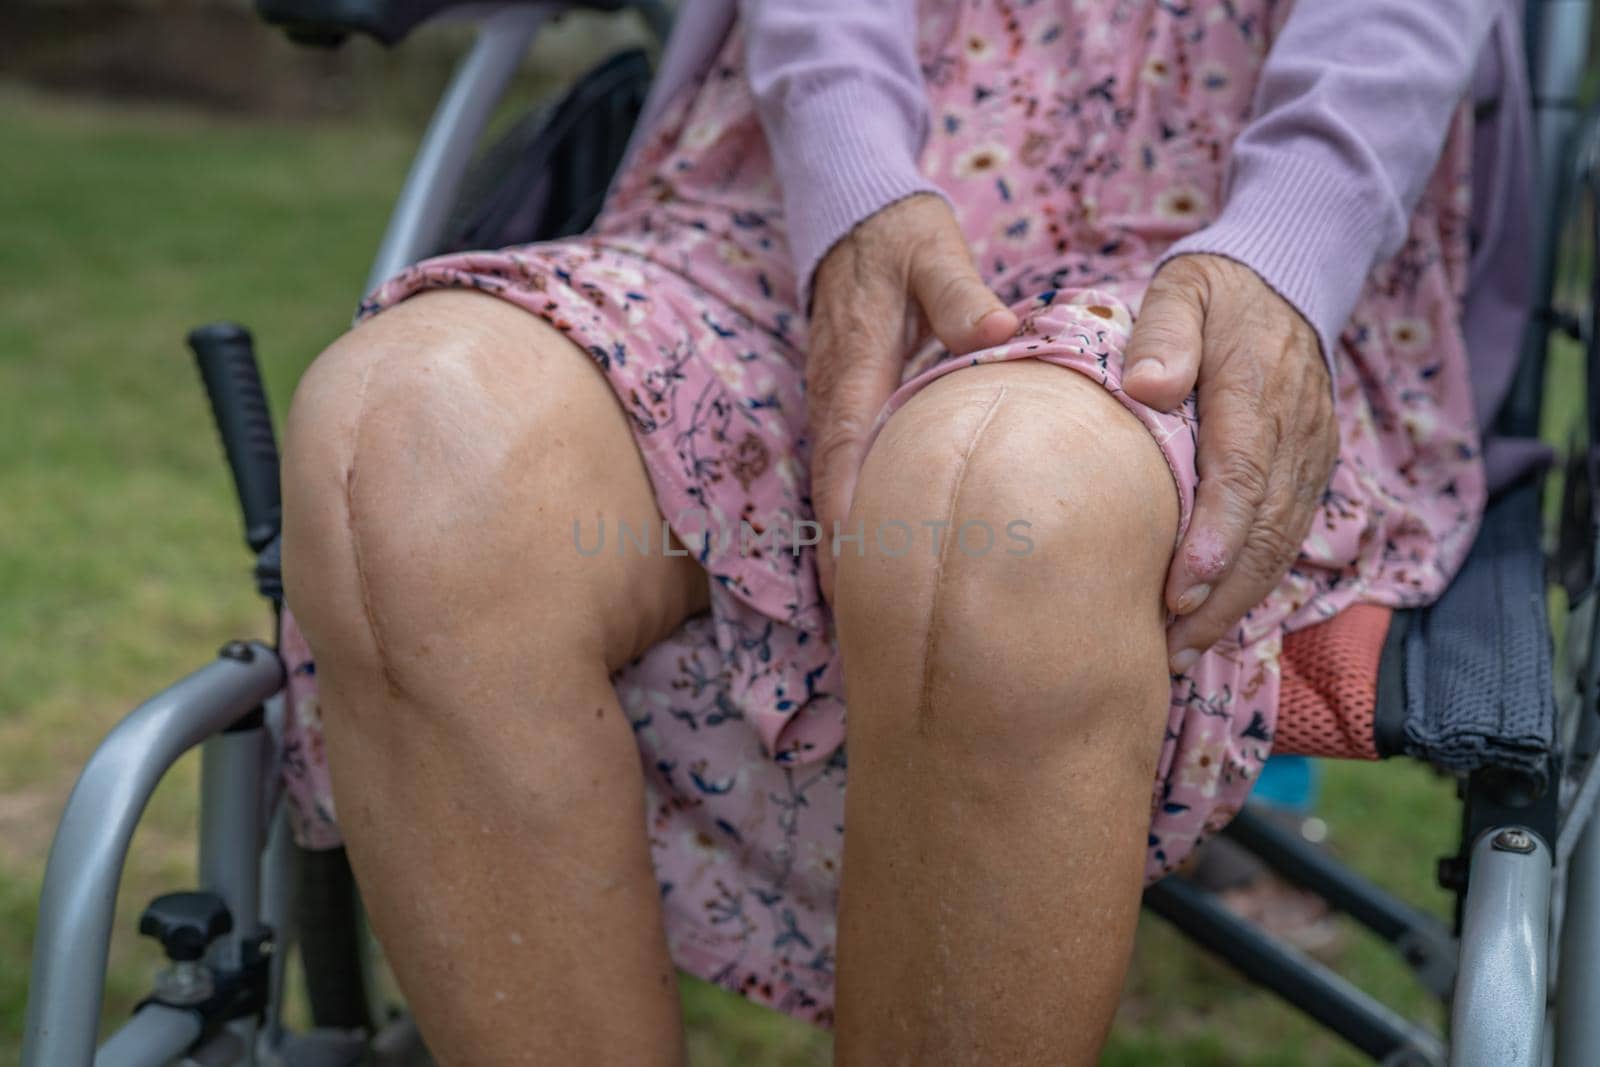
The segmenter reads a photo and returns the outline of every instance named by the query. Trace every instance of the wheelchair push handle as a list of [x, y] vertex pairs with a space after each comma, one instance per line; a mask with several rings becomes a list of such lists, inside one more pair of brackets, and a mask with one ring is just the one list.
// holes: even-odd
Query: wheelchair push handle
[[233, 476], [244, 518], [246, 540], [253, 551], [260, 553], [278, 535], [282, 521], [278, 453], [269, 407], [254, 353], [251, 333], [237, 324], [223, 322], [197, 327], [186, 338], [194, 354]]

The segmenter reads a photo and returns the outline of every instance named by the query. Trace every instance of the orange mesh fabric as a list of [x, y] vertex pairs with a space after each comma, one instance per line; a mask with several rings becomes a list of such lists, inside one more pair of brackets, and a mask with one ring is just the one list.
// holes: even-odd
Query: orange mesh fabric
[[1280, 662], [1282, 679], [1274, 752], [1346, 759], [1376, 759], [1374, 720], [1378, 668], [1392, 613], [1389, 608], [1357, 603], [1328, 621], [1286, 635]]

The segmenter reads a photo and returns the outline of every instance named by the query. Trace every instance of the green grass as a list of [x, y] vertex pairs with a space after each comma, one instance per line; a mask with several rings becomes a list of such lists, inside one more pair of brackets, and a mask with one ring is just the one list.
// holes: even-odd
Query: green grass
[[[232, 496], [182, 338], [192, 324], [234, 318], [255, 330], [274, 405], [280, 412], [301, 369], [345, 324], [410, 149], [410, 134], [384, 125], [341, 128], [227, 124], [164, 113], [93, 110], [0, 93], [0, 549], [0, 1063], [16, 1060], [32, 917], [50, 831], [77, 769], [102, 733], [133, 704], [210, 656], [224, 637], [263, 633], [265, 617], [249, 588]], [[1147, 918], [1106, 1063], [1116, 1065], [1358, 1064], [1364, 1061]], [[1442, 915], [1448, 900], [1430, 884], [1434, 858], [1453, 847], [1451, 786], [1419, 767], [1331, 766], [1324, 808], [1337, 850], [1389, 887]], [[185, 764], [163, 788], [139, 837], [124, 885], [106, 1019], [123, 1019], [159, 960], [131, 935], [134, 915], [153, 892], [183, 886], [193, 875], [195, 767]], [[825, 1064], [826, 1037], [692, 981], [683, 988], [695, 1063], [701, 1067]], [[1336, 960], [1345, 974], [1408, 1014], [1439, 1021], [1427, 998], [1381, 947], [1351, 932]]]
[[[392, 131], [231, 127], [173, 115], [90, 111], [8, 93], [0, 100], [0, 329], [0, 833], [0, 1062], [16, 1061], [33, 908], [51, 829], [78, 768], [102, 734], [133, 704], [211, 657], [224, 637], [266, 634], [266, 614], [251, 592], [231, 491], [182, 337], [190, 326], [220, 316], [247, 322], [257, 330], [270, 388], [280, 407], [302, 367], [346, 322], [407, 152], [406, 140]], [[137, 910], [154, 892], [193, 882], [195, 767], [190, 759], [165, 782], [138, 837], [122, 891], [106, 1018], [121, 1018], [145, 989], [158, 958], [130, 936]]]

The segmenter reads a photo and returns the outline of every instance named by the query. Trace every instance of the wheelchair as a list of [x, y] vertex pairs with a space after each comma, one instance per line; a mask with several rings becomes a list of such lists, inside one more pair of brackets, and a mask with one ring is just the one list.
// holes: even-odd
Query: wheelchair
[[[1600, 115], [1579, 106], [1593, 26], [1590, 0], [1529, 0], [1525, 31], [1535, 110], [1536, 231], [1530, 235], [1533, 306], [1514, 383], [1496, 428], [1532, 449], [1544, 431], [1547, 353], [1558, 351], [1583, 366], [1582, 401], [1562, 457], [1495, 494], [1465, 568], [1435, 605], [1394, 613], [1377, 664], [1374, 754], [1424, 759], [1455, 778], [1462, 807], [1459, 851], [1439, 862], [1439, 882], [1457, 897], [1455, 923], [1446, 924], [1384, 891], [1248, 806], [1224, 832], [1283, 878], [1315, 892], [1392, 946], [1425, 987], [1451, 1006], [1447, 1035], [1433, 1033], [1231, 912], [1198, 883], [1173, 875], [1146, 890], [1146, 908], [1382, 1065], [1515, 1067], [1600, 1065], [1600, 819], [1600, 556]], [[426, 1064], [417, 1030], [404, 1016], [376, 1019], [369, 993], [372, 971], [357, 893], [342, 849], [302, 850], [290, 835], [280, 774], [286, 669], [277, 647], [233, 640], [210, 663], [134, 709], [100, 744], [77, 781], [54, 838], [41, 897], [23, 1044], [24, 1067], [154, 1067], [161, 1064]], [[441, 250], [504, 245], [580, 233], [594, 217], [643, 104], [650, 62], [639, 49], [616, 55], [581, 80], [557, 105], [532, 113], [482, 153], [477, 148], [541, 23], [565, 7], [636, 12], [659, 39], [670, 26], [669, 9], [654, 1], [575, 0], [470, 6], [463, 0], [256, 0], [259, 14], [303, 45], [332, 46], [357, 33], [393, 46], [426, 21], [469, 17], [477, 33], [427, 128], [366, 282], [368, 291], [409, 264]], [[96, 1047], [118, 882], [134, 830], [157, 783], [183, 753], [201, 747], [199, 887], [152, 900], [138, 927], [160, 942], [169, 962], [130, 1019]], [[247, 330], [224, 322], [189, 334], [239, 495], [257, 588], [282, 617], [278, 459], [272, 424]], [[298, 949], [310, 1025], [293, 1025], [286, 1012], [290, 948]]]

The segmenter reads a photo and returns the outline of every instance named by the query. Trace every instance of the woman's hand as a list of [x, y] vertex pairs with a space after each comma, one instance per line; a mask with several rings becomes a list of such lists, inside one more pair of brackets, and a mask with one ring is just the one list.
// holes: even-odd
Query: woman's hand
[[865, 220], [829, 250], [815, 271], [806, 373], [809, 424], [812, 440], [812, 504], [821, 531], [818, 558], [822, 592], [831, 601], [836, 560], [832, 550], [834, 531], [850, 532], [846, 522], [872, 424], [898, 384], [905, 360], [928, 330], [953, 352], [963, 354], [1006, 341], [1019, 327], [1016, 315], [1004, 307], [978, 274], [963, 236], [945, 201], [931, 194], [918, 194], [893, 203]]
[[1313, 328], [1248, 267], [1217, 255], [1183, 255], [1161, 267], [1146, 295], [1126, 351], [1123, 386], [1127, 394], [1156, 409], [1173, 410], [1198, 387], [1198, 488], [1191, 523], [1170, 568], [1165, 594], [1168, 608], [1181, 618], [1168, 630], [1171, 667], [1180, 672], [1274, 589], [1297, 555], [1319, 505], [1339, 448], [1328, 375]]

